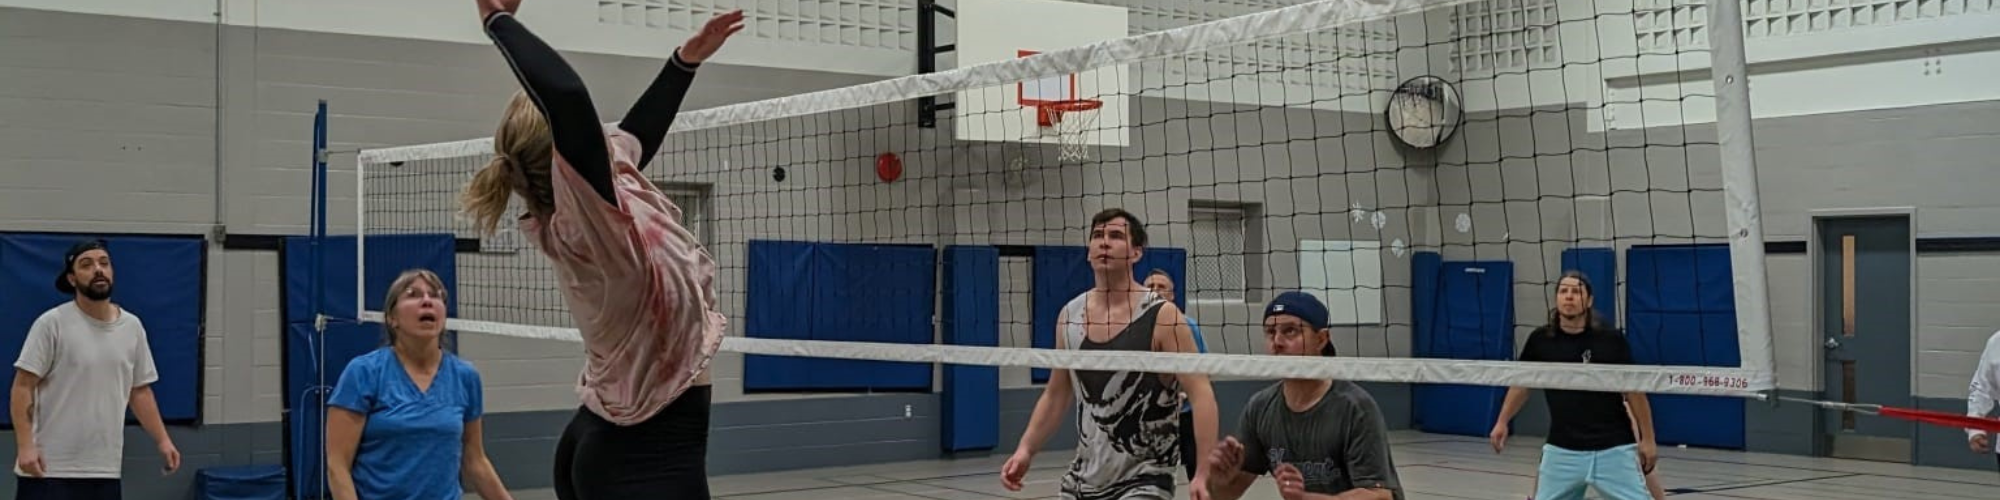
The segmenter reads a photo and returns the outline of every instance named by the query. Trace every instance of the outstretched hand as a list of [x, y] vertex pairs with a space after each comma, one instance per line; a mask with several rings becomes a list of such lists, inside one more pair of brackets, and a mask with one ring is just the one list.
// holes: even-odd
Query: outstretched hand
[[498, 12], [504, 12], [511, 15], [517, 12], [522, 0], [475, 0], [478, 6], [482, 20], [488, 19], [494, 14]]
[[[730, 36], [744, 29], [744, 13], [740, 9], [712, 18], [692, 37], [679, 48], [680, 59], [691, 64], [699, 64], [713, 56]], [[510, 1], [517, 4], [519, 0], [488, 0], [492, 1]]]

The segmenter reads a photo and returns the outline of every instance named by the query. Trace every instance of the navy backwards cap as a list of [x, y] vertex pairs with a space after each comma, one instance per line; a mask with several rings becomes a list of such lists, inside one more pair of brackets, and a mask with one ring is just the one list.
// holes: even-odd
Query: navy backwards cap
[[[1265, 308], [1264, 317], [1268, 318], [1275, 315], [1290, 315], [1301, 319], [1315, 330], [1321, 330], [1329, 327], [1329, 316], [1328, 309], [1316, 296], [1300, 291], [1289, 291], [1276, 296]], [[1322, 356], [1334, 356], [1336, 352], [1330, 340], [1322, 350]]]
[[90, 250], [107, 249], [106, 242], [100, 239], [91, 239], [77, 242], [66, 252], [62, 267], [55, 278], [55, 286], [57, 290], [66, 295], [75, 294], [76, 290], [67, 279], [76, 259]]

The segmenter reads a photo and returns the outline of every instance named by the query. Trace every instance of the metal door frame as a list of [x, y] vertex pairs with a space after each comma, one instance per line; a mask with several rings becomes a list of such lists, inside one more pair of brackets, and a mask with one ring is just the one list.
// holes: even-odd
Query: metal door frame
[[[1916, 398], [1917, 358], [1922, 334], [1918, 327], [1921, 290], [1917, 287], [1919, 266], [1916, 245], [1918, 234], [1918, 212], [1915, 206], [1818, 209], [1808, 210], [1808, 233], [1809, 301], [1810, 344], [1815, 354], [1810, 361], [1812, 387], [1818, 392], [1826, 391], [1825, 378], [1828, 370], [1823, 342], [1824, 324], [1823, 292], [1824, 278], [1820, 259], [1829, 251], [1822, 248], [1821, 223], [1830, 220], [1862, 218], [1903, 218], [1909, 229], [1908, 253], [1910, 286], [1909, 343], [1909, 372], [1906, 376], [1912, 389], [1911, 400]], [[1832, 433], [1825, 425], [1824, 412], [1816, 410], [1813, 417], [1814, 441], [1824, 447], [1816, 454], [1833, 455]], [[1909, 439], [1911, 463], [1915, 458], [1917, 438], [1913, 427]]]

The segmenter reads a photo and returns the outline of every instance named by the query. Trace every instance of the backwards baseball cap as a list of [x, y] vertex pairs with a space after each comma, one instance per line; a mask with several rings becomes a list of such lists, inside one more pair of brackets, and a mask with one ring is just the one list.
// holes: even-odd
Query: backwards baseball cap
[[63, 265], [55, 278], [55, 288], [65, 295], [73, 294], [77, 292], [68, 279], [68, 275], [76, 260], [83, 254], [91, 250], [107, 249], [105, 241], [99, 239], [83, 240], [75, 244], [65, 254]]
[[[1265, 319], [1277, 315], [1290, 315], [1298, 318], [1316, 330], [1329, 328], [1329, 314], [1327, 308], [1316, 296], [1300, 291], [1289, 291], [1278, 295], [1265, 307], [1264, 314]], [[1330, 341], [1322, 350], [1322, 356], [1334, 356], [1337, 352]]]

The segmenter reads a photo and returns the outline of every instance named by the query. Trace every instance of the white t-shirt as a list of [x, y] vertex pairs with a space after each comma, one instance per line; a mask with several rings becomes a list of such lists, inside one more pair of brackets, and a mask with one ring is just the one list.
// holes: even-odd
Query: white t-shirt
[[[1987, 341], [1969, 384], [1968, 415], [1982, 417], [1988, 416], [1996, 404], [1996, 399], [2000, 399], [2000, 332], [1996, 332]], [[1968, 440], [1983, 432], [1967, 429]], [[1996, 452], [2000, 452], [2000, 443], [1995, 443]]]
[[[108, 322], [89, 317], [72, 300], [43, 313], [32, 325], [15, 367], [41, 376], [32, 417], [34, 436], [42, 455], [46, 478], [119, 478], [123, 453], [125, 418], [132, 389], [154, 383], [159, 378], [140, 318], [120, 307], [117, 317]], [[26, 475], [16, 466], [16, 475]]]

